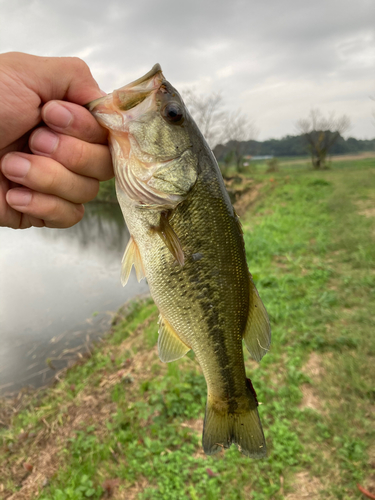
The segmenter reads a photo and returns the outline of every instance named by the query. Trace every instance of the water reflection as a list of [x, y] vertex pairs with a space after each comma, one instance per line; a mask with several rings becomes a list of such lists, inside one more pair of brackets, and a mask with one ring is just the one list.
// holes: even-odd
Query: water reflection
[[120, 263], [129, 235], [117, 204], [87, 204], [85, 216], [80, 223], [66, 230], [32, 228], [24, 231], [16, 231], [6, 228], [0, 228], [0, 391], [16, 390], [25, 385], [39, 385], [51, 379], [55, 372], [46, 365], [46, 358], [53, 358], [52, 365], [57, 369], [61, 368], [73, 354], [75, 349], [85, 343], [88, 335], [93, 338], [106, 331], [113, 311], [131, 297], [148, 291], [145, 281], [138, 284], [134, 275], [130, 277], [128, 285], [123, 289], [120, 283]]
[[118, 252], [119, 251], [123, 252], [129, 238], [129, 234], [120, 209], [117, 203], [95, 203], [86, 205], [85, 210], [85, 215], [81, 222], [66, 231], [58, 230], [42, 230], [42, 236], [51, 241], [71, 241], [83, 248], [91, 247], [94, 244], [97, 253], [102, 253], [107, 254], [112, 251]]

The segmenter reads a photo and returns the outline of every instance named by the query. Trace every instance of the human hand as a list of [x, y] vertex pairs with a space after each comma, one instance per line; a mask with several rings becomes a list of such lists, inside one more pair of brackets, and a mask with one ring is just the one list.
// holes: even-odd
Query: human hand
[[103, 95], [85, 63], [77, 58], [38, 57], [20, 53], [0, 54], [0, 226], [23, 229], [33, 226], [67, 228], [80, 221], [84, 212], [83, 203], [90, 201], [97, 195], [100, 181], [110, 179], [113, 175], [112, 163], [107, 145], [107, 134], [83, 105]]

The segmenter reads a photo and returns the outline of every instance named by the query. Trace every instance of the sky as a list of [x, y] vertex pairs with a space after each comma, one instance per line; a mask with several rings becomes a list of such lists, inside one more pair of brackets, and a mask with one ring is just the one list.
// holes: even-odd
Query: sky
[[161, 64], [165, 77], [179, 90], [192, 88], [200, 95], [221, 92], [227, 111], [241, 110], [253, 123], [258, 131], [257, 140], [297, 134], [296, 121], [307, 116], [312, 108], [319, 108], [324, 114], [349, 115], [352, 126], [345, 135], [363, 139], [375, 138], [375, 76], [375, 0], [316, 0], [312, 2], [304, 0], [108, 0], [0, 0], [0, 52], [17, 51], [46, 56], [78, 56], [88, 64], [94, 77], [104, 91], [109, 92], [143, 75], [157, 62]]

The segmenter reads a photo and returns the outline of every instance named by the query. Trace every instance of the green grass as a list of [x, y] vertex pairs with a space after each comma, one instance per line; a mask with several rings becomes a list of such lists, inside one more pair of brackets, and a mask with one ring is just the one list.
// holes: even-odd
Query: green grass
[[[375, 159], [358, 162], [336, 162], [330, 170], [317, 172], [286, 165], [278, 172], [267, 175], [258, 170], [254, 175], [263, 184], [257, 204], [242, 218], [249, 266], [271, 319], [273, 335], [272, 347], [259, 366], [246, 357], [246, 365], [261, 402], [260, 411], [268, 447], [267, 459], [255, 461], [242, 456], [235, 447], [218, 456], [205, 457], [201, 450], [201, 439], [194, 426], [203, 417], [206, 397], [205, 382], [192, 353], [178, 362], [165, 365], [158, 361], [155, 349], [157, 338], [157, 310], [151, 301], [131, 305], [119, 314], [109, 338], [93, 352], [92, 357], [69, 371], [63, 381], [13, 416], [0, 432], [0, 483], [7, 494], [19, 491], [25, 471], [21, 463], [28, 462], [48, 478], [48, 485], [31, 490], [39, 500], [102, 499], [108, 478], [118, 480], [115, 498], [136, 498], [144, 500], [205, 499], [252, 500], [281, 499], [290, 491], [301, 489], [302, 472], [315, 479], [317, 499], [361, 499], [356, 483], [369, 484], [375, 453], [375, 344], [373, 311], [375, 307], [375, 218], [364, 213], [375, 206]], [[43, 469], [40, 455], [51, 450], [50, 466]], [[306, 406], [305, 393], [313, 394], [313, 404]], [[31, 435], [21, 439], [20, 434], [28, 431]]]
[[110, 179], [110, 180], [103, 182], [100, 183], [99, 191], [97, 196], [96, 199], [102, 201], [117, 201], [116, 196], [115, 186], [115, 182], [114, 178]]

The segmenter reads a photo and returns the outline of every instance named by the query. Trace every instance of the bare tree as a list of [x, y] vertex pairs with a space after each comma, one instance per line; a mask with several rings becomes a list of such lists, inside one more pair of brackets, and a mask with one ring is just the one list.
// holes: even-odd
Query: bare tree
[[212, 93], [208, 95], [200, 95], [193, 89], [188, 89], [183, 92], [184, 101], [200, 130], [204, 136], [211, 149], [220, 142], [223, 132], [223, 125], [225, 118], [225, 114], [223, 110], [223, 100], [220, 92]]
[[350, 120], [346, 115], [336, 118], [333, 113], [327, 118], [323, 116], [319, 109], [312, 109], [307, 119], [299, 119], [296, 125], [298, 130], [306, 139], [311, 156], [312, 163], [314, 169], [321, 169], [325, 167], [326, 159], [329, 151], [340, 136], [342, 134], [350, 128]]
[[234, 159], [238, 173], [241, 172], [243, 165], [243, 158], [246, 146], [246, 142], [256, 137], [258, 132], [254, 125], [244, 113], [239, 110], [227, 115], [225, 121], [225, 127], [224, 131], [226, 140]]
[[227, 143], [228, 150], [225, 163], [231, 163], [233, 159], [239, 172], [242, 168], [244, 151], [246, 146], [245, 142], [256, 137], [257, 132], [252, 122], [240, 111], [230, 113], [226, 111], [221, 93], [220, 92], [212, 93], [208, 95], [200, 95], [193, 89], [187, 89], [182, 93], [185, 103], [212, 150], [220, 142]]

